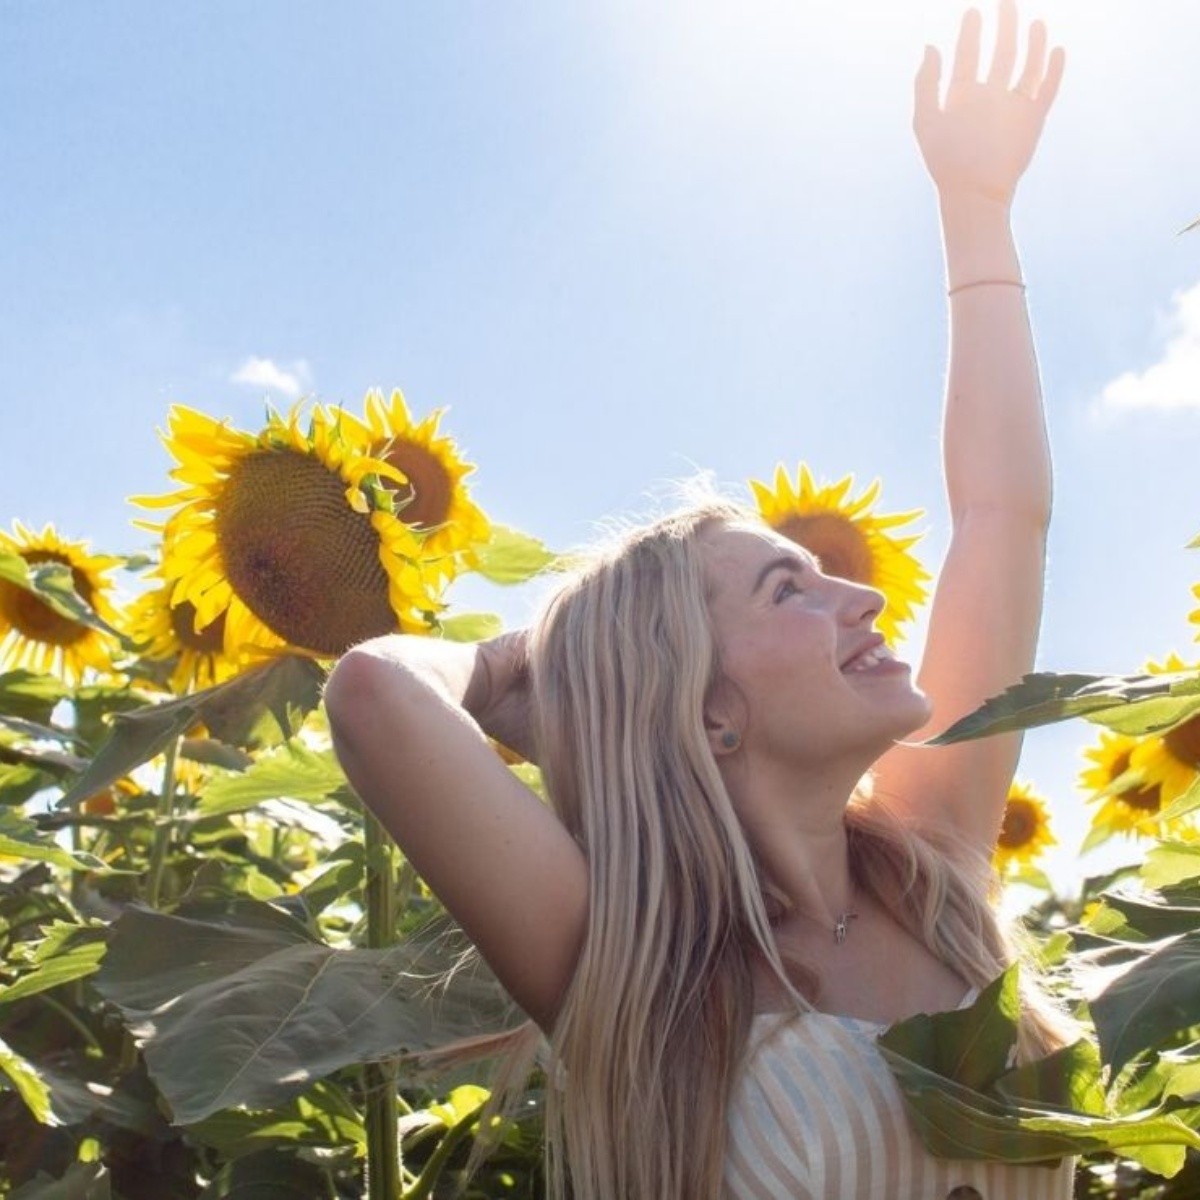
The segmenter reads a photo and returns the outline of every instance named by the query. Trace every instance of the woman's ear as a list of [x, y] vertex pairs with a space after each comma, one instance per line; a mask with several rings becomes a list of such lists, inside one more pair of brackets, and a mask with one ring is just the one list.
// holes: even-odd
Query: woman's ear
[[706, 704], [703, 716], [705, 728], [711, 751], [717, 759], [737, 752], [741, 748], [742, 735], [741, 731], [743, 722], [738, 721], [736, 711], [739, 706], [730, 703], [730, 697], [722, 694], [728, 689], [716, 688]]

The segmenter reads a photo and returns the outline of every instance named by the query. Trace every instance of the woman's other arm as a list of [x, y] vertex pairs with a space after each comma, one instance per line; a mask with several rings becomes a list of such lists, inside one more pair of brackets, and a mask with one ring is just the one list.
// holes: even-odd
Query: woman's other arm
[[[981, 18], [975, 9], [964, 16], [944, 107], [938, 100], [940, 65], [936, 51], [928, 51], [916, 81], [915, 130], [938, 195], [950, 297], [950, 342], [943, 426], [943, 458], [953, 533], [934, 597], [926, 649], [916, 681], [934, 705], [931, 720], [915, 737], [932, 736], [1033, 668], [1041, 614], [1047, 529], [1051, 510], [1051, 467], [1034, 345], [1010, 217], [1014, 190], [1033, 153], [1063, 70], [1062, 50], [1047, 55], [1045, 26], [1032, 24], [1025, 63], [1018, 79], [1011, 84], [1017, 57], [1017, 14], [1012, 0], [1001, 0], [995, 53], [985, 80], [977, 80]], [[926, 820], [947, 821], [986, 851], [994, 844], [1022, 740], [1018, 733], [932, 750], [896, 747], [877, 764], [877, 788]]]
[[586, 909], [586, 868], [580, 849], [554, 814], [503, 765], [484, 733], [526, 754], [530, 753], [528, 685], [524, 667], [524, 636], [513, 633], [476, 647], [423, 638], [394, 635], [366, 641], [340, 658], [326, 684], [325, 701], [338, 759], [355, 790], [470, 937], [513, 998], [544, 1028], [549, 1029], [573, 970], [582, 936]]

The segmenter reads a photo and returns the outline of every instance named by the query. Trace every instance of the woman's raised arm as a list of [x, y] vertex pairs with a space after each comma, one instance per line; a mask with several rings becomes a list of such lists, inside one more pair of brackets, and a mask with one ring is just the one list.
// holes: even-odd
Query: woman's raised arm
[[[1015, 189], [1034, 152], [1064, 69], [1062, 49], [1047, 55], [1045, 26], [1033, 22], [1021, 75], [1011, 82], [1017, 62], [1017, 13], [1013, 0], [1001, 0], [995, 51], [985, 79], [978, 79], [981, 14], [972, 8], [964, 16], [944, 103], [939, 102], [940, 58], [930, 47], [916, 79], [914, 129], [938, 196], [946, 260], [950, 310], [950, 343], [943, 430], [943, 458], [953, 532], [935, 593], [926, 649], [916, 680], [934, 705], [930, 722], [913, 737], [931, 737], [1033, 668], [1041, 614], [1046, 535], [1051, 509], [1051, 472], [1038, 371], [1021, 270], [1009, 218]], [[877, 765], [876, 788], [924, 819], [950, 823], [983, 850], [994, 846], [1021, 743], [1019, 733], [938, 749], [893, 748]]]
[[575, 964], [584, 929], [587, 890], [585, 861], [579, 847], [555, 815], [505, 767], [487, 741], [485, 733], [525, 753], [530, 753], [528, 684], [524, 664], [524, 635], [518, 632], [475, 647], [399, 634], [370, 640], [350, 650], [337, 663], [326, 684], [324, 698], [338, 758], [357, 794], [379, 819], [419, 873], [462, 926], [513, 998], [544, 1028], [549, 1029]]

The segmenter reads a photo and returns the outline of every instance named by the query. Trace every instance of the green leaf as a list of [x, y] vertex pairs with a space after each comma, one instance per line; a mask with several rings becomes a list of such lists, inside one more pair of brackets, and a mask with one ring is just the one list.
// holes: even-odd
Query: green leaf
[[287, 655], [246, 671], [225, 682], [201, 692], [114, 715], [112, 733], [91, 763], [59, 802], [59, 807], [70, 807], [106, 787], [165, 750], [171, 742], [201, 720], [217, 739], [232, 745], [252, 748], [274, 744], [295, 734], [307, 713], [318, 704], [325, 671], [307, 658]]
[[76, 735], [45, 723], [5, 714], [0, 710], [0, 725], [26, 737], [42, 740], [56, 741], [62, 744], [79, 744], [81, 740]]
[[44, 861], [68, 870], [109, 871], [109, 867], [100, 859], [85, 851], [72, 852], [39, 833], [34, 823], [14, 810], [0, 810], [0, 854], [28, 860]]
[[17, 806], [23, 804], [38, 792], [48, 787], [54, 786], [54, 778], [43, 770], [27, 763], [0, 764], [0, 806]]
[[447, 640], [458, 642], [479, 642], [498, 636], [504, 630], [503, 619], [497, 614], [484, 612], [458, 614], [440, 619], [438, 624], [442, 637]]
[[1200, 930], [1160, 940], [1144, 948], [1134, 946], [1135, 956], [1122, 962], [1103, 952], [1090, 952], [1082, 957], [1082, 964], [1090, 968], [1081, 975], [1104, 1061], [1116, 1072], [1141, 1052], [1158, 1047], [1180, 1031], [1200, 1023]]
[[50, 1089], [33, 1065], [15, 1052], [0, 1037], [0, 1071], [10, 1082], [37, 1121], [44, 1125], [53, 1125], [58, 1123], [54, 1115], [50, 1100]]
[[1018, 990], [1018, 966], [1014, 964], [985, 989], [970, 1007], [937, 1014], [920, 1014], [894, 1025], [880, 1037], [879, 1042], [909, 1060], [919, 1063], [938, 1074], [957, 1081], [975, 1090], [983, 1091], [1008, 1069], [1016, 1042], [1017, 1022], [1020, 1006]]
[[72, 569], [66, 564], [55, 560], [31, 564], [21, 555], [0, 551], [0, 578], [32, 594], [58, 615], [90, 627], [120, 639], [119, 632], [103, 621], [91, 606], [79, 596], [74, 587]]
[[[111, 947], [96, 981], [100, 993], [121, 1010], [131, 1031], [141, 1039], [146, 1066], [180, 1124], [192, 1124], [228, 1107], [269, 1108], [286, 1103], [313, 1081], [349, 1064], [386, 1059], [431, 1048], [451, 1038], [500, 1030], [512, 1022], [512, 1006], [492, 979], [463, 968], [442, 991], [431, 994], [431, 982], [447, 974], [457, 958], [442, 931], [383, 950], [337, 950], [304, 938], [283, 938], [262, 926], [261, 906], [242, 906], [218, 924], [132, 907], [115, 923]], [[239, 912], [253, 921], [245, 931], [238, 926]]]
[[315, 1083], [303, 1094], [277, 1108], [265, 1111], [224, 1110], [188, 1127], [188, 1135], [218, 1151], [225, 1159], [235, 1159], [265, 1148], [286, 1145], [331, 1148], [347, 1146], [365, 1149], [366, 1135], [360, 1116], [343, 1089], [328, 1080]]
[[330, 1194], [324, 1174], [320, 1168], [303, 1160], [287, 1150], [266, 1149], [254, 1152], [233, 1162], [223, 1174], [219, 1191], [206, 1192], [202, 1200], [311, 1200]]
[[0, 673], [0, 712], [44, 723], [48, 722], [56, 704], [71, 693], [62, 681], [51, 675], [34, 673], [23, 669]]
[[1188, 880], [1200, 877], [1200, 844], [1183, 842], [1163, 841], [1151, 846], [1141, 869], [1141, 877], [1148, 886], [1156, 888], [1167, 887]]
[[1105, 892], [1101, 897], [1106, 907], [1097, 913], [1090, 925], [1096, 932], [1140, 941], [1155, 940], [1200, 929], [1200, 900], [1188, 904], [1185, 897], [1180, 897], [1180, 902], [1172, 903], [1160, 895], [1148, 893], [1134, 897], [1118, 892]]
[[1200, 1043], [1194, 1043], [1183, 1049], [1162, 1051], [1153, 1062], [1148, 1063], [1131, 1079], [1122, 1083], [1117, 1099], [1121, 1111], [1144, 1108], [1170, 1097], [1194, 1098], [1200, 1094]]
[[1096, 1045], [1085, 1039], [1081, 1039], [1045, 1057], [1012, 1069], [997, 1079], [991, 1089], [996, 1096], [1015, 1103], [1103, 1116], [1108, 1112], [1102, 1077], [1102, 1066]]
[[505, 526], [493, 525], [491, 539], [476, 551], [478, 573], [493, 582], [505, 585], [522, 583], [551, 568], [559, 561], [559, 557], [536, 538]]
[[209, 781], [198, 804], [198, 811], [203, 816], [213, 816], [248, 810], [265, 800], [288, 798], [316, 803], [326, 800], [338, 789], [346, 786], [346, 778], [332, 750], [315, 751], [293, 738], [272, 752], [261, 754], [244, 772], [219, 775]]
[[70, 1165], [60, 1179], [55, 1179], [40, 1171], [35, 1178], [11, 1193], [8, 1200], [112, 1200], [108, 1169], [100, 1162], [85, 1163], [75, 1162]]
[[326, 860], [327, 868], [301, 891], [307, 910], [315, 916], [344, 896], [360, 889], [364, 881], [365, 859], [362, 843], [356, 841], [345, 843], [332, 852]]
[[1186, 790], [1157, 815], [1159, 821], [1173, 821], [1200, 808], [1200, 774], [1192, 782]]
[[106, 954], [105, 929], [99, 925], [78, 925], [67, 922], [54, 922], [47, 935], [38, 945], [33, 955], [34, 969], [22, 975], [13, 983], [0, 988], [0, 1006], [8, 1004], [94, 974]]
[[1109, 676], [1043, 673], [1025, 675], [1021, 682], [992, 698], [939, 735], [922, 744], [943, 745], [1004, 732], [1021, 730], [1078, 717], [1133, 735], [1163, 731], [1200, 711], [1200, 671], [1151, 675]]

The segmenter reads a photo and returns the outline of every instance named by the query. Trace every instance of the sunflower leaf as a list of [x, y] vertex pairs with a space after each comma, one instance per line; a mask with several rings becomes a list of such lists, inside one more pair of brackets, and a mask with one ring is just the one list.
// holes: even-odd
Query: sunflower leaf
[[108, 871], [106, 864], [94, 855], [83, 851], [72, 852], [41, 835], [33, 822], [15, 811], [6, 809], [0, 812], [0, 855], [6, 855], [25, 860], [44, 861], [68, 870]]
[[1173, 821], [1192, 812], [1200, 807], [1200, 775], [1197, 775], [1188, 788], [1157, 815], [1159, 821]]
[[1161, 841], [1150, 847], [1141, 870], [1141, 876], [1147, 885], [1154, 888], [1166, 887], [1200, 877], [1200, 844], [1180, 842]]
[[112, 1194], [108, 1169], [100, 1162], [72, 1162], [61, 1178], [55, 1179], [41, 1171], [31, 1180], [9, 1194], [8, 1200], [111, 1200]]
[[105, 928], [93, 925], [78, 925], [67, 922], [56, 922], [49, 933], [36, 948], [33, 955], [34, 968], [11, 984], [0, 988], [0, 1006], [11, 1003], [94, 974], [106, 953]]
[[498, 636], [502, 632], [504, 627], [502, 618], [497, 614], [485, 612], [465, 613], [439, 619], [438, 624], [442, 637], [447, 640], [459, 642], [477, 642]]
[[39, 1123], [45, 1125], [57, 1125], [50, 1101], [50, 1089], [33, 1065], [10, 1048], [4, 1040], [0, 1038], [0, 1073], [6, 1077]]
[[332, 750], [316, 751], [293, 739], [271, 752], [260, 755], [246, 770], [238, 773], [228, 772], [214, 777], [207, 785], [198, 806], [199, 814], [206, 817], [245, 811], [264, 801], [284, 797], [313, 802], [326, 801], [338, 788], [346, 786], [346, 778]]
[[476, 549], [477, 564], [475, 569], [488, 580], [503, 585], [522, 583], [551, 568], [559, 561], [559, 556], [547, 548], [540, 540], [511, 528], [493, 524], [491, 539]]
[[217, 739], [232, 745], [253, 748], [273, 744], [296, 733], [306, 713], [318, 704], [324, 671], [305, 657], [284, 655], [206, 690], [115, 715], [111, 734], [89, 765], [61, 799], [58, 807], [70, 807], [115, 782], [158, 754], [198, 722], [203, 722]]
[[1144, 947], [1124, 947], [1135, 951], [1131, 957], [1106, 951], [1090, 951], [1081, 956], [1082, 981], [1104, 1060], [1116, 1072], [1140, 1053], [1159, 1047], [1180, 1031], [1200, 1023], [1200, 991], [1195, 982], [1200, 976], [1200, 927], [1191, 931], [1154, 942]]
[[267, 1108], [286, 1103], [316, 1080], [348, 1064], [383, 1059], [430, 1048], [452, 1037], [501, 1029], [512, 1021], [512, 1009], [493, 980], [464, 970], [431, 997], [431, 987], [455, 961], [443, 930], [384, 950], [339, 950], [314, 941], [298, 924], [294, 933], [280, 923], [281, 915], [263, 917], [265, 905], [242, 902], [223, 916], [186, 910], [169, 915], [138, 907], [127, 909], [114, 926], [111, 945], [96, 983], [101, 993], [121, 1011], [130, 1030], [141, 1039], [147, 1068], [180, 1123], [189, 1124], [231, 1107]]
[[51, 713], [57, 703], [71, 693], [64, 683], [54, 676], [19, 669], [0, 674], [0, 711], [9, 715], [45, 723], [49, 721]]
[[984, 702], [978, 709], [958, 721], [941, 734], [921, 744], [943, 745], [1001, 733], [1031, 728], [1080, 716], [1120, 731], [1140, 734], [1169, 728], [1200, 710], [1200, 671], [1124, 676], [1042, 673], [1026, 674], [1020, 682]]

